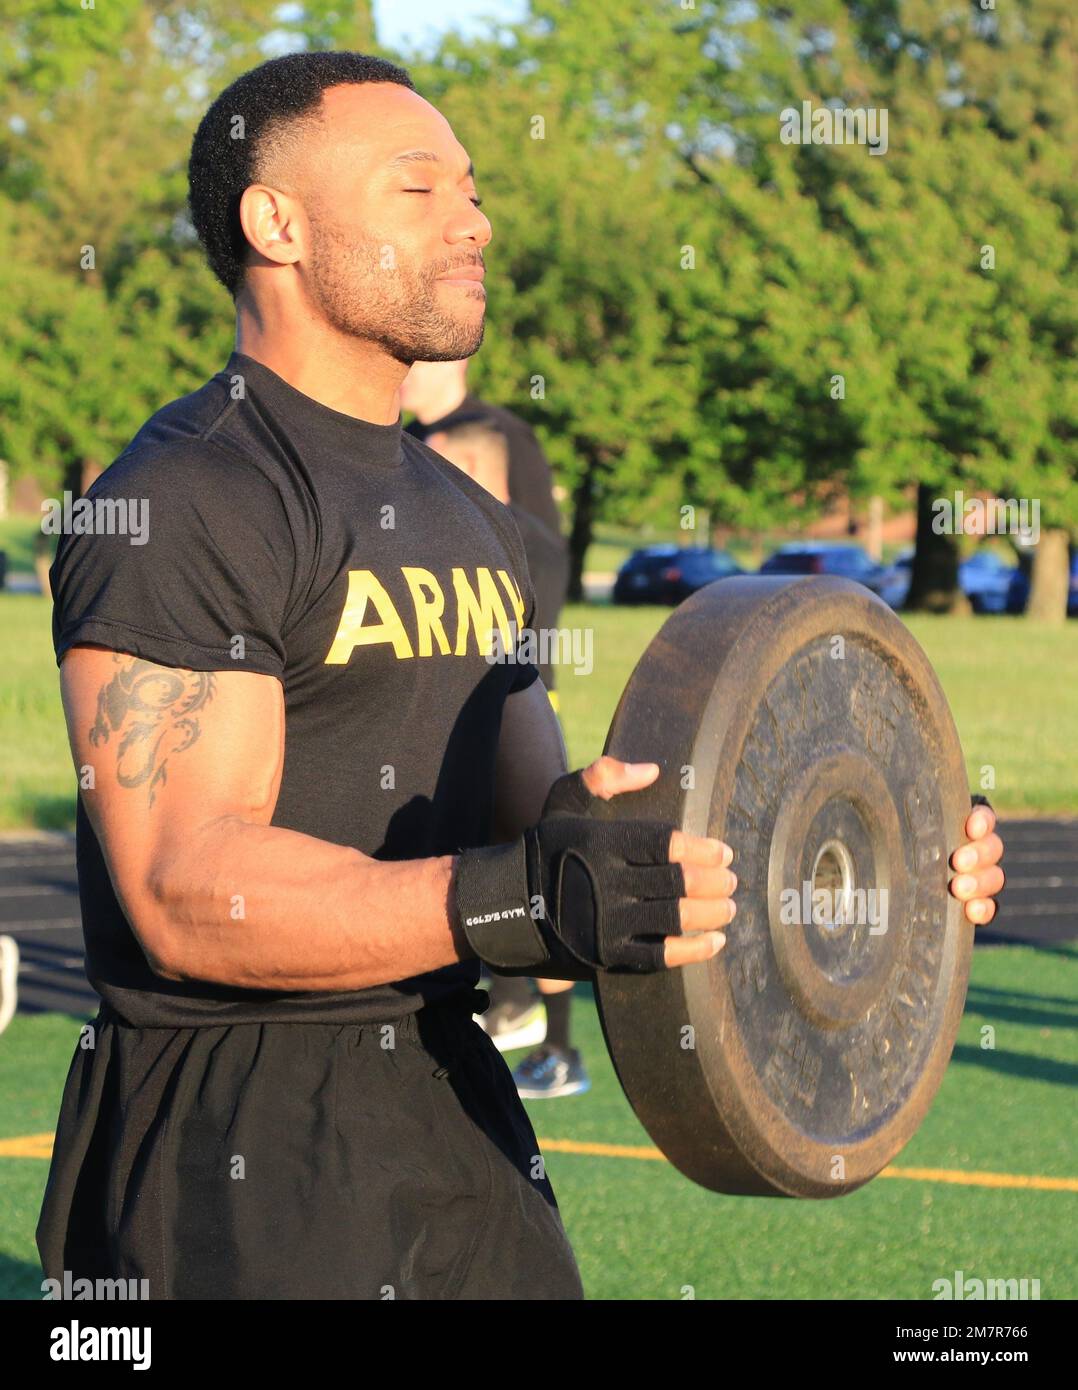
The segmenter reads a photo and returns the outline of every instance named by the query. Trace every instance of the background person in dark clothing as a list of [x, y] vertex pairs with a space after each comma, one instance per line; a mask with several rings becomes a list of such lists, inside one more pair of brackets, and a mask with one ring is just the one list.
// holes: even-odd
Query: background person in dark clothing
[[[526, 978], [497, 976], [490, 982], [491, 1005], [477, 1020], [502, 1052], [527, 1047], [532, 1049], [512, 1074], [520, 1094], [530, 1099], [580, 1094], [591, 1087], [579, 1051], [570, 1045], [571, 982], [543, 980], [538, 982], [545, 1009], [533, 998]], [[510, 443], [490, 414], [471, 416], [459, 409], [448, 425], [427, 435], [426, 443], [510, 508], [522, 536], [536, 602], [535, 629], [556, 628], [568, 585], [568, 555], [562, 540], [533, 515], [509, 499]], [[554, 670], [541, 648], [538, 664], [542, 679], [554, 704]], [[415, 364], [420, 368], [446, 364]]]
[[[449, 426], [427, 435], [424, 442], [483, 486], [510, 510], [521, 536], [536, 597], [536, 631], [556, 628], [566, 599], [569, 567], [567, 550], [562, 537], [531, 512], [512, 500], [509, 486], [510, 464], [509, 440], [490, 414], [467, 415], [458, 411]], [[548, 692], [553, 697], [558, 679], [546, 646], [541, 646], [536, 664]]]
[[401, 388], [401, 408], [417, 418], [405, 428], [415, 437], [429, 443], [431, 435], [443, 432], [463, 420], [486, 418], [504, 435], [509, 447], [509, 495], [512, 505], [531, 514], [557, 536], [561, 537], [561, 519], [553, 493], [553, 477], [550, 465], [531, 427], [512, 411], [492, 404], [468, 392], [466, 382], [468, 359], [450, 362], [420, 362], [413, 364]]

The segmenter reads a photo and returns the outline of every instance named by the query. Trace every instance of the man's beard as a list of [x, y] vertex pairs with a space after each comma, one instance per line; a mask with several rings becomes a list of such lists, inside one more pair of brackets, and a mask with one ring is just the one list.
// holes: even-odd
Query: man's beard
[[422, 273], [400, 266], [388, 270], [382, 266], [382, 247], [370, 241], [345, 240], [330, 223], [322, 220], [314, 236], [307, 283], [310, 294], [327, 321], [340, 332], [375, 343], [400, 362], [409, 365], [416, 361], [457, 361], [477, 353], [484, 337], [485, 315], [467, 322], [454, 318], [439, 306], [435, 277], [446, 269]]

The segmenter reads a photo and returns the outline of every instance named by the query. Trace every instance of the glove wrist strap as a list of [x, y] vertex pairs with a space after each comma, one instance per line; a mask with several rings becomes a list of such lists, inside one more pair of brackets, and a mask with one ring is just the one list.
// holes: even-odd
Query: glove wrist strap
[[459, 858], [455, 880], [455, 903], [460, 927], [478, 957], [497, 969], [537, 968], [549, 958], [538, 925], [531, 917], [524, 838], [509, 844], [482, 847], [463, 851]]

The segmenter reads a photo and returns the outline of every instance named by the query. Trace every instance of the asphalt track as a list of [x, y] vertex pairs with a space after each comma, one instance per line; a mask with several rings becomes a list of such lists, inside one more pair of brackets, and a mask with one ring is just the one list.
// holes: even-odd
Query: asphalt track
[[[96, 1014], [97, 997], [85, 978], [73, 836], [42, 833], [0, 838], [0, 932], [15, 936], [20, 947], [19, 1010], [30, 1013], [60, 1010], [81, 1018]], [[1007, 887], [994, 923], [977, 931], [977, 945], [1021, 944], [1052, 948], [1078, 937], [1078, 819], [1002, 821], [1000, 828], [1006, 847]]]

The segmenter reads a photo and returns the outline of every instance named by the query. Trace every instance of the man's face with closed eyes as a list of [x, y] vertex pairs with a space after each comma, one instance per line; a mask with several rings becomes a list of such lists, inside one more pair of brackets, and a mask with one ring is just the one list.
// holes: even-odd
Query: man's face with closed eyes
[[413, 91], [394, 83], [341, 84], [324, 91], [319, 121], [308, 127], [280, 167], [260, 170], [263, 184], [286, 188], [295, 202], [294, 246], [300, 254], [289, 262], [298, 273], [310, 311], [343, 333], [377, 343], [400, 362], [459, 360], [475, 353], [482, 342], [485, 312], [482, 251], [491, 239], [490, 222], [480, 210], [470, 159], [441, 113]]

